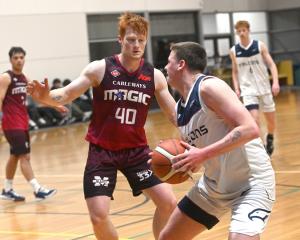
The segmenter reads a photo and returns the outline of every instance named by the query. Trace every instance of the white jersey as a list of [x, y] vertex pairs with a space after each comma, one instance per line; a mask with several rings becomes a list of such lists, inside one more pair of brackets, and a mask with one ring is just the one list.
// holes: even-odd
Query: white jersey
[[[220, 156], [210, 159], [204, 162], [204, 174], [198, 183], [202, 188], [206, 189], [206, 193], [215, 198], [222, 199], [230, 199], [244, 191], [248, 190], [252, 186], [258, 184], [270, 189], [274, 187], [274, 172], [270, 163], [270, 159], [265, 150], [261, 139], [258, 138], [251, 141], [246, 144]], [[177, 123], [183, 138], [186, 142], [195, 147], [202, 148], [214, 143], [224, 137], [230, 131], [229, 127], [225, 124], [223, 119], [218, 116], [204, 104], [199, 93], [200, 93], [201, 84], [203, 80], [208, 81], [216, 81], [216, 77], [201, 75], [194, 84], [185, 103], [181, 98], [177, 104]]]
[[261, 53], [261, 41], [252, 40], [249, 45], [245, 49], [240, 43], [235, 45], [231, 49], [236, 59], [238, 71], [238, 79], [240, 86], [241, 92], [241, 96], [250, 95], [254, 96], [258, 96], [266, 94], [271, 93], [270, 83], [269, 78], [268, 72]]

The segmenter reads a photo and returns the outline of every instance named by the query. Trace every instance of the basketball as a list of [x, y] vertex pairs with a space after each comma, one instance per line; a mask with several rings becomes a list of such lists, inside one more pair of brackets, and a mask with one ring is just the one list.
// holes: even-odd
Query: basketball
[[179, 154], [184, 153], [186, 149], [180, 144], [180, 140], [176, 139], [166, 139], [168, 140], [163, 140], [153, 151], [152, 159], [151, 163], [151, 167], [154, 172], [154, 173], [161, 181], [172, 184], [176, 184], [181, 183], [185, 181], [189, 178], [189, 174], [188, 174], [184, 172], [175, 172], [175, 171], [172, 167], [172, 163], [171, 161], [173, 157]]

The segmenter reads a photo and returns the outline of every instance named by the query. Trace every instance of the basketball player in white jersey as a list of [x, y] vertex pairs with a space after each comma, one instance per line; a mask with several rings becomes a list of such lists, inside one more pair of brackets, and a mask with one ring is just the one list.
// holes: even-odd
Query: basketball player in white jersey
[[202, 165], [204, 169], [204, 174], [179, 203], [160, 235], [159, 240], [179, 239], [184, 240], [192, 239], [206, 229], [211, 229], [226, 212], [231, 212], [231, 217], [228, 240], [259, 240], [268, 220], [275, 198], [275, 182], [274, 173], [267, 153], [259, 136], [259, 129], [254, 120], [235, 94], [225, 82], [213, 76], [206, 76], [202, 73], [206, 66], [206, 52], [198, 43], [190, 42], [183, 42], [172, 45], [166, 68], [168, 75], [168, 83], [178, 91], [182, 97], [177, 104], [177, 124], [183, 139], [182, 145], [189, 150], [172, 158], [173, 168], [179, 171], [191, 171], [196, 172]]
[[[249, 34], [250, 32], [250, 26], [249, 22], [242, 20], [244, 21], [238, 21], [235, 26], [236, 32], [240, 39], [240, 42], [231, 48], [230, 54], [232, 61], [232, 77], [234, 89], [239, 98], [241, 96], [244, 104], [254, 118], [259, 126], [259, 107], [263, 110], [266, 121], [268, 133], [266, 136], [266, 150], [270, 156], [273, 152], [274, 148], [273, 144], [275, 124], [275, 105], [272, 94], [275, 96], [279, 94], [280, 88], [278, 82], [278, 74], [276, 66], [266, 46], [263, 42], [251, 39]], [[265, 63], [269, 67], [272, 77], [272, 88], [270, 85], [269, 77]]]

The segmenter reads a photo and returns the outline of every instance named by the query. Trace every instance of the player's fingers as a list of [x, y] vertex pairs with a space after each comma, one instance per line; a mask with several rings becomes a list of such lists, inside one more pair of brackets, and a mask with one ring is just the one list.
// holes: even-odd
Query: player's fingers
[[47, 89], [49, 89], [48, 78], [44, 78], [44, 84]]
[[152, 164], [152, 159], [150, 159], [146, 162], [150, 165]]
[[180, 144], [185, 148], [189, 150], [192, 146], [191, 146], [187, 143], [183, 141], [180, 141]]

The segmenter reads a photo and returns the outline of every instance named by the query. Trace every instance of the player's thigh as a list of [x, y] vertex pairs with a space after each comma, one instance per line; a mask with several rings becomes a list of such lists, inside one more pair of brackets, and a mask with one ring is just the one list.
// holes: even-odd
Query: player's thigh
[[272, 94], [265, 94], [260, 97], [260, 104], [261, 108], [264, 113], [275, 112], [275, 104]]
[[154, 175], [149, 164], [148, 164], [150, 148], [146, 147], [139, 147], [141, 148], [132, 149], [128, 150], [128, 154], [130, 161], [119, 170], [126, 176], [132, 190], [133, 196], [137, 196], [142, 193], [143, 190], [148, 189], [157, 185], [162, 184], [158, 177]]
[[231, 240], [259, 240], [260, 238], [259, 234], [253, 236], [249, 236], [244, 234], [235, 233], [231, 233], [230, 232], [229, 237], [228, 239]]
[[248, 236], [255, 236], [261, 234], [264, 230], [266, 226], [271, 213], [272, 209], [275, 199], [275, 193], [274, 189], [255, 186], [253, 186], [246, 192], [241, 196], [234, 201], [232, 207], [232, 213], [230, 226], [229, 233], [235, 233], [240, 234]]
[[162, 183], [154, 186], [143, 190], [143, 193], [147, 196], [153, 201], [156, 206], [161, 207], [166, 207], [170, 205], [170, 204], [174, 206], [176, 205], [176, 198], [173, 192], [172, 187], [170, 184], [164, 183]]
[[13, 155], [18, 156], [24, 154], [30, 153], [30, 141], [29, 132], [25, 130], [6, 130], [5, 129], [4, 134], [10, 146], [10, 153]]
[[86, 199], [98, 196], [106, 196], [111, 198], [115, 188], [117, 176], [117, 169], [112, 162], [111, 156], [111, 152], [92, 144], [90, 144], [87, 162], [85, 167], [83, 183], [84, 187], [84, 195]]
[[247, 95], [242, 97], [242, 101], [244, 105], [249, 111], [254, 109], [257, 110], [259, 109], [259, 103], [260, 105], [259, 98], [258, 96], [253, 96]]
[[107, 196], [97, 196], [89, 198], [88, 199], [87, 197], [86, 202], [89, 212], [90, 216], [92, 220], [99, 219], [104, 219], [108, 216], [110, 207], [110, 204], [111, 198]]
[[188, 216], [184, 213], [177, 207], [173, 212], [166, 225], [160, 234], [159, 239], [159, 240], [163, 240], [180, 239], [180, 240], [191, 239], [205, 230], [206, 230], [206, 227]]

